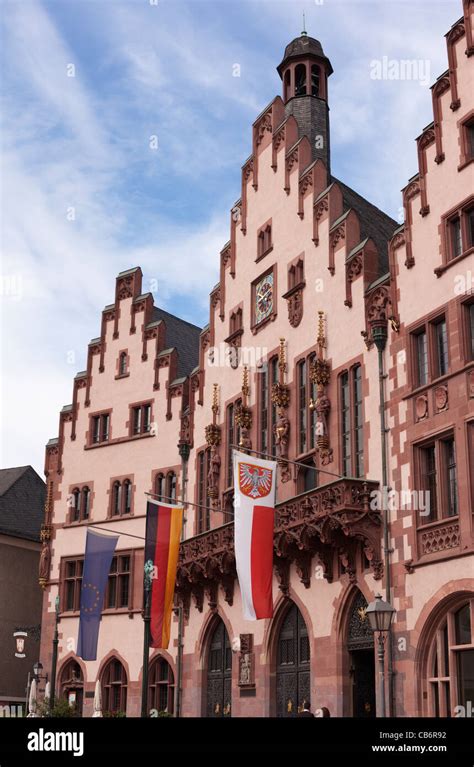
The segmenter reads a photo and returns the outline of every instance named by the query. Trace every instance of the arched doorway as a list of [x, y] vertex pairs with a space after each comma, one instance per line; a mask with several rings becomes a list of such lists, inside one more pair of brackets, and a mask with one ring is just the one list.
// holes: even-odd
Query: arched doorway
[[213, 629], [209, 644], [206, 667], [207, 671], [206, 690], [206, 717], [212, 717], [231, 716], [232, 688], [232, 651], [227, 631], [222, 620], [218, 619]]
[[368, 718], [376, 716], [375, 685], [375, 665], [373, 633], [366, 615], [367, 601], [359, 590], [354, 599], [349, 614], [346, 645], [350, 658], [350, 672], [352, 683], [351, 695], [352, 699], [352, 716], [357, 717]]
[[79, 664], [75, 660], [71, 659], [64, 667], [61, 674], [60, 683], [61, 694], [68, 702], [70, 706], [74, 707], [76, 715], [81, 717], [83, 712], [83, 696], [84, 680], [82, 670]]
[[296, 715], [305, 701], [311, 702], [310, 665], [310, 646], [307, 628], [303, 618], [296, 604], [293, 603], [286, 613], [279, 631], [276, 647], [276, 717], [291, 717]]

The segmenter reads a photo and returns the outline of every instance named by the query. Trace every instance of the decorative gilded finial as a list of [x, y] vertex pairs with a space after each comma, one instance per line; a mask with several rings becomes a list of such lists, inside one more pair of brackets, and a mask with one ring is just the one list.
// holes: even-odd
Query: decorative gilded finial
[[321, 309], [318, 312], [318, 336], [317, 341], [319, 349], [321, 354], [326, 345], [326, 341], [324, 327], [324, 313]]
[[214, 382], [213, 387], [213, 394], [212, 405], [213, 421], [215, 424], [218, 411], [219, 408], [218, 403], [218, 384]]
[[242, 394], [242, 403], [245, 408], [248, 403], [248, 398], [250, 393], [249, 384], [248, 367], [244, 366], [243, 370], [242, 389], [241, 388]]

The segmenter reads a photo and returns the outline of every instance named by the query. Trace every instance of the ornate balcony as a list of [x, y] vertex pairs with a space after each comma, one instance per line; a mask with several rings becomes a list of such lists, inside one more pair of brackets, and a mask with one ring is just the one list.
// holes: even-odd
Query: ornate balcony
[[[295, 562], [299, 577], [306, 588], [310, 588], [312, 559], [316, 557], [321, 576], [331, 582], [333, 577], [333, 564], [336, 552], [346, 573], [353, 582], [356, 578], [356, 554], [362, 548], [376, 579], [381, 578], [383, 570], [381, 556], [381, 513], [370, 508], [370, 493], [378, 487], [378, 483], [356, 479], [339, 479], [277, 504], [275, 512], [274, 551], [274, 564], [282, 592], [288, 595], [290, 565]], [[212, 609], [216, 607], [218, 587], [222, 586], [226, 601], [232, 605], [235, 576], [234, 527], [232, 522], [186, 540], [181, 544], [177, 578], [178, 597], [188, 613], [192, 595], [197, 608], [202, 611], [206, 593]]]

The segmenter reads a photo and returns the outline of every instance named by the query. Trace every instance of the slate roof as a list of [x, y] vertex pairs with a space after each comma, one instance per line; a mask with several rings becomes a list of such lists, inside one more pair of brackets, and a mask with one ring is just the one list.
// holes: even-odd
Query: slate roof
[[165, 345], [167, 348], [176, 347], [178, 354], [178, 366], [177, 377], [182, 377], [188, 375], [197, 366], [199, 359], [199, 340], [201, 329], [194, 325], [173, 315], [158, 307], [154, 307], [152, 321], [162, 320], [165, 324], [166, 328], [166, 338]]
[[36, 541], [40, 541], [40, 531], [43, 520], [46, 491], [45, 483], [31, 466], [0, 469], [0, 534], [10, 535], [16, 537]]
[[328, 58], [325, 55], [321, 43], [316, 39], [305, 34], [294, 39], [286, 46], [283, 59], [277, 68], [280, 75], [282, 70], [288, 59], [295, 57], [311, 55], [324, 59], [328, 62], [330, 73], [333, 71]]
[[374, 241], [379, 253], [379, 275], [385, 274], [388, 270], [389, 266], [388, 261], [388, 243], [393, 236], [395, 232], [400, 226], [400, 224], [345, 184], [333, 176], [332, 181], [336, 182], [340, 187], [343, 195], [343, 207], [345, 212], [351, 208], [358, 214], [361, 229], [360, 234], [362, 240], [369, 237]]

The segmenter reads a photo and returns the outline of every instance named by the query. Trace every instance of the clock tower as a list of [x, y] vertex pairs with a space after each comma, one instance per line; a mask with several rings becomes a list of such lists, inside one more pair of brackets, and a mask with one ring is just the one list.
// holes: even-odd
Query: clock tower
[[328, 171], [328, 184], [330, 173], [330, 140], [328, 94], [328, 79], [333, 71], [330, 61], [325, 55], [320, 42], [303, 32], [286, 46], [283, 59], [277, 70], [283, 82], [283, 98], [287, 115], [293, 115], [298, 123], [299, 137], [308, 136], [312, 149], [313, 159], [322, 159]]

